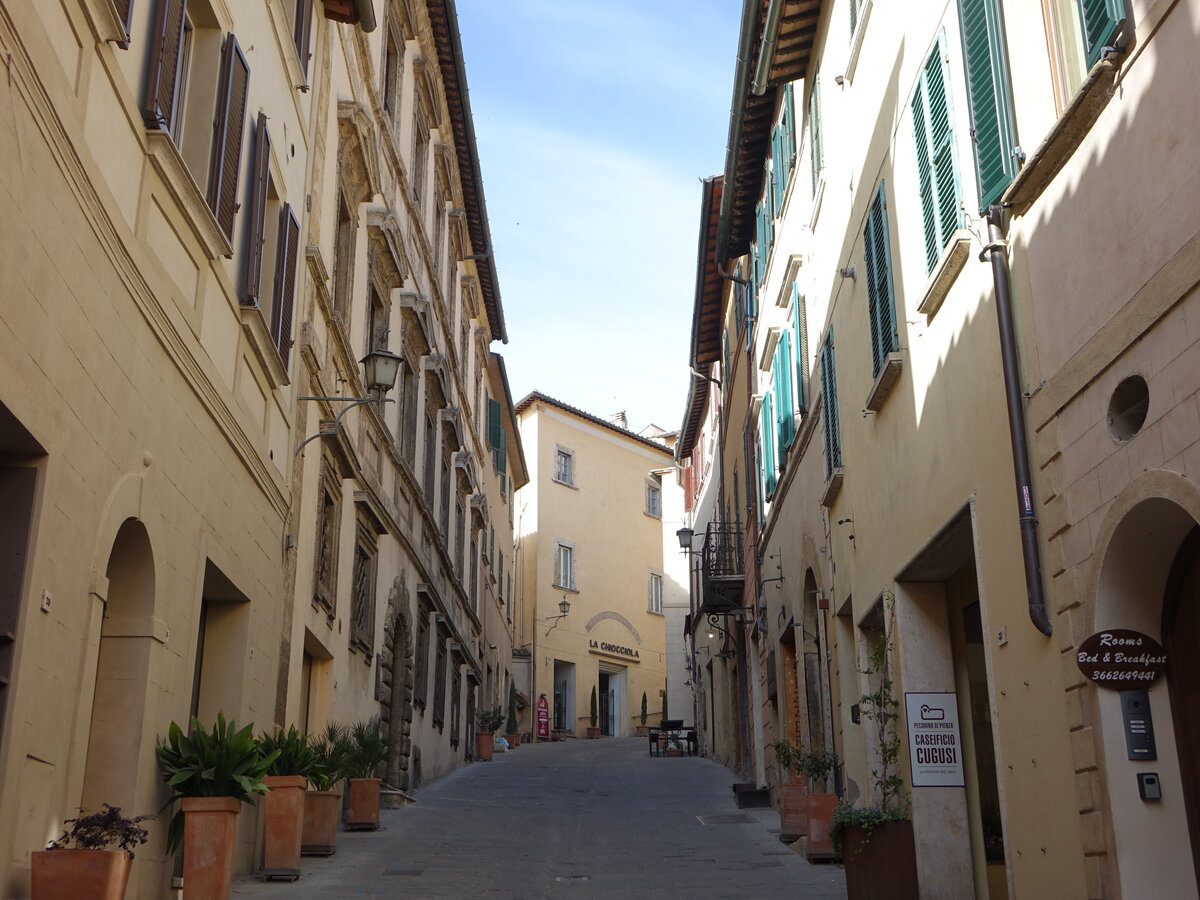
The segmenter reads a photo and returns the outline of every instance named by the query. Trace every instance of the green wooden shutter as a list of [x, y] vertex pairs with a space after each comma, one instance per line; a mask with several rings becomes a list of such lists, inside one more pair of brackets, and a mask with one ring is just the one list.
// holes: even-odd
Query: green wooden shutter
[[926, 252], [927, 273], [932, 271], [954, 231], [963, 224], [961, 189], [954, 147], [944, 32], [939, 32], [937, 43], [924, 64], [912, 102], [912, 112]]
[[769, 498], [773, 495], [776, 483], [775, 468], [774, 438], [775, 426], [773, 414], [772, 392], [768, 392], [764, 395], [760, 411], [761, 437], [761, 464], [765, 497]]
[[858, 19], [859, 4], [858, 0], [850, 0], [849, 4], [850, 22], [850, 34], [852, 39], [857, 29]]
[[842, 466], [840, 447], [840, 427], [837, 404], [836, 375], [834, 353], [833, 332], [831, 327], [822, 348], [822, 395], [825, 443], [826, 477], [830, 476], [833, 470]]
[[489, 445], [493, 452], [493, 460], [495, 469], [503, 474], [503, 468], [501, 464], [500, 448], [503, 442], [503, 432], [501, 422], [501, 404], [497, 401], [488, 397], [488, 433]]
[[1124, 0], [1077, 0], [1087, 65], [1090, 69], [1099, 59], [1103, 48], [1112, 44], [1113, 40], [1125, 24], [1127, 15]]
[[867, 276], [868, 304], [872, 344], [873, 377], [878, 374], [888, 354], [897, 348], [897, 333], [891, 270], [889, 233], [887, 224], [885, 187], [882, 182], [869, 210], [864, 233], [864, 253]]
[[795, 379], [796, 393], [796, 407], [803, 415], [808, 409], [807, 345], [806, 322], [806, 312], [803, 299], [799, 292], [798, 285], [793, 281], [792, 288], [793, 319], [796, 371]]
[[970, 109], [977, 181], [981, 211], [997, 201], [1016, 173], [1015, 132], [1010, 99], [1008, 67], [998, 0], [959, 0], [960, 21], [968, 99]]
[[812, 182], [812, 190], [814, 197], [820, 180], [820, 175], [822, 167], [822, 150], [820, 116], [819, 89], [820, 85], [819, 76], [814, 76], [813, 82], [808, 101], [808, 116], [810, 155]]
[[775, 355], [775, 383], [777, 394], [777, 418], [780, 450], [790, 447], [795, 434], [794, 423], [794, 404], [793, 381], [794, 375], [789, 331], [784, 330], [780, 336]]

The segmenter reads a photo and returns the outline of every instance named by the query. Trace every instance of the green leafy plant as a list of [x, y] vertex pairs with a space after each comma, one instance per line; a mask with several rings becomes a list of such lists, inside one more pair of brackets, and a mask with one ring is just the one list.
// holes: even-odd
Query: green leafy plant
[[597, 726], [598, 716], [598, 712], [597, 691], [596, 686], [593, 685], [591, 690], [589, 714], [590, 724], [593, 728]]
[[810, 789], [818, 784], [823, 785], [836, 770], [838, 763], [837, 757], [831, 752], [822, 747], [804, 751], [799, 754], [798, 762], [799, 770], [809, 781]]
[[484, 732], [496, 732], [504, 722], [504, 715], [500, 706], [498, 705], [491, 708], [481, 708], [476, 711], [476, 719], [479, 731]]
[[287, 731], [280, 730], [273, 734], [264, 733], [259, 736], [258, 741], [261, 753], [265, 756], [278, 751], [266, 774], [273, 776], [301, 776], [308, 777], [321, 763], [320, 757], [305, 735], [302, 734], [292, 725]]
[[506, 725], [506, 734], [515, 734], [518, 728], [517, 717], [517, 692], [515, 684], [510, 684], [508, 707]]
[[331, 791], [345, 776], [346, 761], [353, 749], [348, 727], [339, 723], [328, 723], [319, 735], [309, 737], [309, 742], [317, 758], [317, 765], [307, 776], [314, 789], [320, 791]]
[[855, 807], [847, 801], [841, 801], [835, 807], [830, 823], [829, 834], [833, 848], [840, 856], [843, 852], [845, 829], [849, 827], [863, 828], [868, 840], [873, 828], [886, 822], [906, 820], [909, 816], [907, 807], [895, 807], [888, 809], [877, 807]]
[[[267, 793], [268, 789], [262, 780], [279, 754], [278, 749], [264, 756], [253, 736], [253, 723], [240, 729], [218, 712], [217, 721], [211, 733], [193, 716], [186, 736], [177, 723], [171, 722], [166, 741], [158, 744], [156, 753], [161, 776], [173, 792], [165, 807], [177, 799], [187, 797], [229, 797], [248, 803], [254, 795]], [[182, 810], [172, 820], [168, 834], [168, 852], [172, 854], [182, 841], [183, 827]]]
[[640, 709], [640, 723], [642, 726], [646, 726], [648, 715], [648, 700], [646, 692], [643, 692]]
[[156, 818], [152, 815], [144, 815], [131, 818], [122, 815], [121, 808], [104, 803], [101, 811], [85, 816], [65, 820], [64, 824], [71, 827], [64, 830], [61, 836], [47, 845], [49, 850], [71, 849], [84, 850], [96, 850], [119, 849], [134, 857], [133, 848], [147, 842], [149, 832], [138, 823]]
[[389, 752], [388, 742], [383, 733], [382, 724], [377, 717], [368, 721], [355, 723], [349, 728], [349, 738], [350, 748], [343, 762], [343, 773], [347, 778], [372, 778], [380, 765], [387, 759]]
[[802, 745], [798, 743], [794, 744], [785, 740], [775, 740], [771, 745], [777, 762], [781, 769], [795, 777], [802, 774], [801, 758], [804, 753]]

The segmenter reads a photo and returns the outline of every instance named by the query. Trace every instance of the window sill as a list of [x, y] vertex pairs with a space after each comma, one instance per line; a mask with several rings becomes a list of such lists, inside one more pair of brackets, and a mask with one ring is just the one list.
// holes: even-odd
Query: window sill
[[835, 467], [825, 484], [825, 487], [820, 502], [821, 506], [828, 508], [832, 507], [834, 502], [841, 491], [844, 479], [844, 471], [843, 467]]
[[904, 355], [902, 351], [894, 351], [888, 354], [873, 384], [866, 401], [866, 409], [871, 412], [878, 412], [892, 392], [902, 372]]
[[648, 609], [647, 612], [648, 614], [663, 617], [664, 613], [661, 611], [652, 609]]
[[553, 482], [562, 486], [578, 491], [579, 489], [577, 485], [572, 482], [564, 481], [560, 480], [556, 478], [552, 478]]
[[1035, 151], [1026, 162], [1003, 195], [1002, 203], [1012, 207], [1013, 215], [1023, 215], [1073, 155], [1113, 95], [1113, 83], [1119, 71], [1118, 63], [1101, 58], [1092, 68], [1067, 108]]
[[278, 388], [289, 383], [288, 374], [270, 334], [260, 307], [256, 306], [241, 306], [241, 321], [243, 330], [255, 356], [267, 374], [272, 388]]
[[578, 594], [579, 592], [577, 588], [573, 587], [569, 587], [564, 585], [558, 584], [552, 584], [552, 587], [556, 590], [566, 591], [572, 593]]
[[651, 513], [653, 512], [644, 511], [644, 516], [658, 521], [662, 520], [661, 514]]
[[233, 258], [232, 245], [221, 229], [169, 133], [162, 130], [149, 130], [147, 134], [147, 148], [153, 167], [162, 179], [170, 194], [210, 260], [220, 257]]
[[931, 276], [922, 301], [918, 307], [918, 312], [927, 316], [929, 321], [935, 316], [964, 266], [970, 252], [971, 234], [964, 229], [958, 229], [951, 238]]

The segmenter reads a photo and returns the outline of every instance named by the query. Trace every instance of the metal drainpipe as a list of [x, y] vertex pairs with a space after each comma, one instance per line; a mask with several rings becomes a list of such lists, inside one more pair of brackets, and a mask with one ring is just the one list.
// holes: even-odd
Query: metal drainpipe
[[1053, 626], [1047, 614], [1042, 583], [1037, 521], [1034, 511], [1023, 396], [1013, 320], [1007, 251], [1008, 245], [1001, 226], [1003, 211], [1001, 207], [994, 205], [988, 208], [987, 217], [989, 241], [980, 254], [981, 261], [987, 258], [991, 263], [995, 289], [1004, 384], [1018, 500], [1022, 551], [1026, 580], [1029, 617], [1036, 628], [1046, 636], [1052, 635]]

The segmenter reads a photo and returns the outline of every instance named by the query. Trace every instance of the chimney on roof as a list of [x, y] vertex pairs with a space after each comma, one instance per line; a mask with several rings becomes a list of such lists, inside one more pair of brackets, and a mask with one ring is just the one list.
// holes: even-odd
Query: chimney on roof
[[608, 422], [628, 431], [628, 421], [626, 411], [622, 410], [611, 415]]

